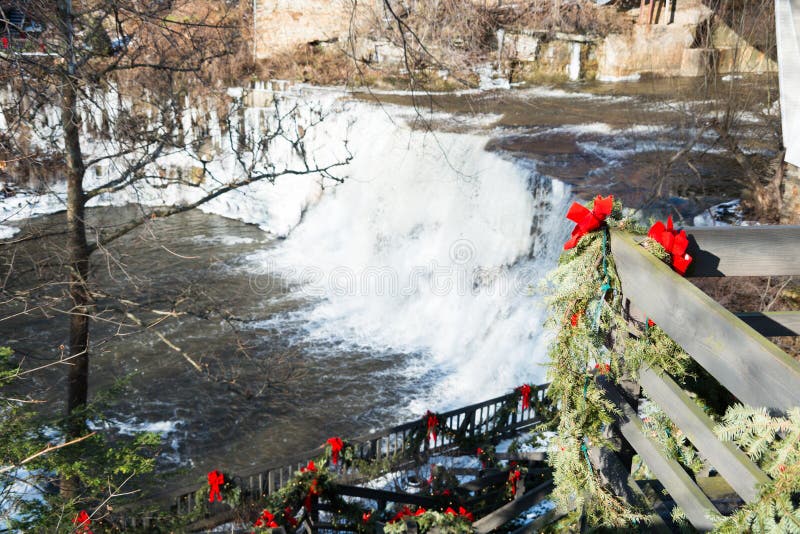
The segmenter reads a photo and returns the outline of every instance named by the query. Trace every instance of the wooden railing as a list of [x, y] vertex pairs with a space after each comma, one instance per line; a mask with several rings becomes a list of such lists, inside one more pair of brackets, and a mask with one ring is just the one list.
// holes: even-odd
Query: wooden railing
[[[781, 413], [800, 405], [800, 364], [764, 336], [800, 335], [800, 312], [733, 314], [639, 245], [635, 238], [624, 232], [612, 231], [610, 243], [631, 321], [640, 325], [650, 318], [723, 386], [744, 403]], [[643, 501], [643, 494], [631, 476], [624, 452], [629, 446], [642, 458], [695, 528], [706, 531], [714, 528], [711, 516], [717, 512], [715, 505], [677, 461], [671, 459], [645, 431], [636, 408], [641, 386], [649, 399], [660, 406], [745, 503], [756, 499], [759, 485], [769, 480], [766, 474], [746, 455], [733, 444], [719, 441], [713, 431], [714, 424], [693, 399], [659, 368], [641, 369], [639, 382], [618, 386], [599, 376], [598, 381], [621, 413], [616, 426], [623, 443], [621, 456], [606, 449], [590, 451], [592, 460], [617, 493], [628, 499]], [[687, 230], [692, 243], [689, 252], [695, 259], [688, 273], [691, 277], [800, 275], [800, 227], [762, 227], [709, 228]], [[654, 530], [669, 530], [665, 522], [654, 526]]]
[[[440, 431], [435, 440], [417, 439], [417, 450], [413, 449], [413, 441], [424, 426], [422, 419], [396, 426], [383, 431], [347, 441], [356, 448], [356, 458], [363, 460], [388, 460], [390, 465], [400, 467], [413, 461], [415, 455], [443, 454], [455, 451], [459, 443], [491, 436], [499, 438], [516, 434], [541, 422], [541, 408], [545, 403], [546, 384], [532, 388], [530, 408], [523, 409], [517, 392], [439, 414]], [[179, 515], [190, 514], [203, 507], [203, 515], [225, 516], [233, 511], [225, 504], [210, 505], [206, 502], [208, 487], [202, 483], [163, 494], [152, 495], [115, 515], [114, 522], [124, 527], [149, 526], [153, 519], [147, 515], [135, 512], [150, 506], [159, 506]], [[320, 457], [325, 449], [321, 447], [295, 457], [261, 467], [249, 473], [231, 476], [240, 491], [240, 499], [243, 506], [260, 501], [286, 484], [299, 469], [307, 464], [308, 460]], [[351, 484], [364, 478], [354, 468], [342, 473], [341, 481]], [[504, 410], [510, 403], [517, 403], [513, 411]]]

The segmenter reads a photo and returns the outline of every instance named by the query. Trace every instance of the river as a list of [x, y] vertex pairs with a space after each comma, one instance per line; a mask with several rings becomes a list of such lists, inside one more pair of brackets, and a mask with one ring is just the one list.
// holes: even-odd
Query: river
[[[321, 158], [341, 157], [344, 138], [354, 159], [340, 174], [344, 184], [290, 177], [225, 196], [205, 209], [155, 221], [114, 244], [108, 254], [97, 254], [93, 272], [98, 289], [137, 302], [136, 310], [177, 310], [158, 325], [158, 331], [206, 370], [202, 373], [150, 331], [119, 330], [112, 308], [120, 306], [112, 298], [98, 300], [98, 309], [108, 309], [92, 326], [91, 396], [110, 393], [102, 408], [114, 431], [155, 430], [165, 437], [159, 465], [164, 472], [182, 468], [175, 481], [199, 481], [210, 468], [237, 473], [319, 445], [332, 435], [353, 436], [417, 417], [427, 409], [440, 410], [502, 394], [525, 382], [543, 382], [547, 339], [540, 281], [556, 262], [570, 225], [563, 216], [573, 198], [612, 193], [646, 214], [673, 214], [687, 222], [709, 222], [704, 211], [739, 194], [734, 182], [740, 172], [695, 118], [721, 105], [690, 97], [698, 88], [664, 81], [609, 85], [546, 87], [457, 95], [353, 94], [304, 88], [300, 98], [337, 103], [318, 135], [309, 135], [308, 148]], [[0, 334], [32, 366], [58, 359], [67, 337], [65, 317], [35, 311], [13, 317], [5, 304]], [[19, 195], [1, 203], [5, 227], [30, 231], [60, 226], [58, 187], [50, 199]], [[104, 227], [136, 213], [123, 195], [89, 211], [92, 227]], [[51, 398], [60, 398], [65, 387], [63, 367], [54, 366], [23, 385]], [[769, 150], [758, 115], [744, 115], [739, 125], [752, 150]], [[659, 169], [691, 140], [691, 163], [670, 166], [662, 196], [653, 195]], [[14, 254], [36, 258], [36, 251], [19, 244]], [[259, 128], [268, 122], [255, 113], [247, 127]], [[24, 276], [10, 283], [25, 285]]]

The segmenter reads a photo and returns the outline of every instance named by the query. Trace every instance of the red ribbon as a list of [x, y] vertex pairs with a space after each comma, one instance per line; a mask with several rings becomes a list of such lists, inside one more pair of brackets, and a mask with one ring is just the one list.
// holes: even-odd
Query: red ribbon
[[611, 369], [610, 365], [611, 364], [607, 363], [602, 364], [596, 363], [595, 366], [595, 370], [596, 370], [602, 375], [604, 375], [610, 373]]
[[478, 447], [476, 452], [477, 456], [481, 462], [482, 467], [486, 468], [486, 461], [484, 457], [485, 452], [482, 448]]
[[72, 521], [72, 522], [76, 527], [75, 531], [84, 534], [92, 534], [92, 531], [88, 528], [91, 524], [91, 520], [89, 514], [85, 510], [81, 510], [77, 515]]
[[289, 525], [293, 527], [297, 527], [298, 522], [294, 515], [292, 508], [290, 506], [286, 506], [284, 510], [284, 519]]
[[439, 423], [438, 418], [435, 414], [428, 410], [425, 415], [426, 421], [426, 436], [430, 441], [431, 437], [435, 443], [437, 438], [437, 434], [436, 430]]
[[224, 482], [224, 478], [223, 474], [216, 470], [214, 470], [208, 473], [208, 483], [211, 489], [209, 498], [209, 502], [213, 502], [216, 495], [218, 501], [222, 501], [222, 496], [220, 491], [220, 487]]
[[472, 513], [468, 511], [462, 506], [460, 506], [458, 511], [460, 516], [464, 518], [471, 523], [474, 522], [474, 517]]
[[304, 500], [304, 506], [309, 513], [311, 510], [313, 497], [321, 494], [321, 491], [318, 486], [318, 479], [313, 479], [309, 488], [308, 494], [306, 496]]
[[311, 461], [310, 459], [306, 467], [302, 467], [300, 470], [301, 473], [310, 472], [316, 472], [317, 469], [313, 459]]
[[522, 409], [526, 410], [530, 408], [530, 404], [531, 386], [527, 384], [525, 384], [517, 388], [517, 391], [521, 394], [522, 400]]
[[[398, 521], [405, 517], [409, 517], [415, 515], [406, 504], [388, 523], [393, 523]], [[423, 511], [424, 514], [424, 508]]]
[[571, 237], [564, 245], [564, 250], [570, 249], [576, 246], [581, 238], [588, 233], [600, 228], [604, 220], [611, 214], [613, 207], [613, 195], [604, 198], [599, 195], [595, 198], [592, 210], [574, 201], [571, 206], [566, 217], [577, 224], [573, 230]]
[[473, 513], [468, 512], [463, 506], [459, 506], [458, 514], [452, 507], [448, 507], [445, 511], [445, 515], [449, 515], [462, 517], [470, 522], [470, 523], [474, 521]]
[[512, 496], [515, 496], [517, 491], [516, 484], [521, 478], [521, 473], [518, 469], [513, 471], [509, 472], [508, 482], [511, 488]]
[[332, 461], [334, 465], [338, 465], [339, 454], [343, 447], [343, 441], [338, 437], [332, 437], [327, 440], [327, 443], [331, 446], [332, 456]]
[[668, 216], [666, 227], [660, 220], [652, 225], [648, 232], [648, 236], [656, 241], [663, 246], [666, 251], [671, 255], [671, 261], [673, 269], [684, 276], [693, 258], [686, 251], [689, 241], [684, 230], [676, 231], [673, 227], [673, 221], [671, 216]]
[[260, 517], [255, 521], [254, 526], [257, 527], [274, 528], [278, 528], [279, 526], [275, 520], [275, 516], [270, 511], [265, 509]]

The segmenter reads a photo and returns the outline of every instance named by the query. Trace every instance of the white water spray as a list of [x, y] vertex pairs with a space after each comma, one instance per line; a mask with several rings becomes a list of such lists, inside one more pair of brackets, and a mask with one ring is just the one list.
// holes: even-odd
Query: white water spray
[[291, 319], [305, 326], [312, 340], [409, 354], [405, 372], [421, 377], [425, 391], [411, 403], [411, 410], [438, 409], [503, 393], [524, 382], [541, 382], [547, 336], [541, 327], [545, 316], [540, 296], [531, 296], [530, 290], [555, 263], [566, 228], [562, 218], [569, 193], [561, 184], [537, 179], [536, 174], [485, 150], [486, 136], [418, 132], [393, 123], [379, 110], [360, 104], [350, 143], [355, 158], [347, 170], [348, 181], [323, 195], [318, 204], [309, 208], [303, 221], [281, 245], [253, 259], [262, 266], [302, 284], [298, 290], [314, 303]]

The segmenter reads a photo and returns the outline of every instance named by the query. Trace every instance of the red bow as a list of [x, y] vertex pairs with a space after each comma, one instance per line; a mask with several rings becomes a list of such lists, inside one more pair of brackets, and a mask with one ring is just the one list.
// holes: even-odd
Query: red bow
[[599, 195], [595, 198], [592, 210], [574, 201], [571, 206], [566, 217], [577, 224], [573, 230], [571, 237], [564, 246], [564, 250], [570, 249], [576, 246], [581, 238], [586, 234], [599, 228], [607, 217], [611, 214], [613, 207], [613, 195], [604, 198]]
[[673, 269], [684, 276], [693, 258], [686, 251], [689, 241], [684, 230], [676, 231], [673, 227], [673, 221], [671, 216], [668, 216], [666, 227], [660, 220], [654, 223], [648, 232], [648, 236], [656, 241], [663, 246], [666, 251], [671, 255], [671, 261]]
[[517, 391], [521, 394], [522, 400], [522, 409], [526, 410], [530, 408], [530, 404], [531, 386], [527, 384], [525, 384], [517, 388]]
[[306, 467], [302, 467], [300, 470], [301, 473], [310, 472], [315, 472], [317, 469], [313, 459], [311, 461], [310, 459]]
[[521, 479], [521, 473], [518, 469], [513, 471], [509, 472], [508, 482], [511, 488], [512, 495], [516, 495], [516, 483]]
[[289, 506], [284, 507], [284, 519], [289, 525], [293, 527], [297, 527], [298, 522], [294, 515], [292, 508]]
[[367, 523], [370, 521], [372, 513], [370, 512], [364, 512], [362, 515], [362, 521], [363, 523]]
[[481, 447], [477, 448], [477, 455], [481, 462], [482, 467], [486, 468], [486, 461], [483, 457], [485, 453], [485, 452]]
[[474, 518], [473, 514], [469, 512], [462, 506], [460, 506], [458, 511], [460, 516], [464, 518], [471, 523], [474, 522]]
[[257, 527], [274, 528], [278, 528], [279, 526], [275, 520], [275, 516], [268, 510], [264, 509], [260, 517], [255, 521], [254, 526]]
[[309, 488], [308, 494], [306, 496], [304, 501], [304, 505], [307, 511], [311, 512], [312, 500], [313, 497], [321, 494], [321, 490], [318, 486], [318, 479], [313, 479]]
[[213, 502], [216, 495], [218, 501], [222, 501], [222, 496], [220, 491], [220, 487], [224, 482], [224, 478], [223, 474], [216, 470], [214, 470], [208, 473], [208, 483], [211, 489], [209, 498], [209, 502]]
[[91, 524], [91, 520], [89, 514], [85, 510], [81, 510], [78, 514], [71, 522], [77, 526], [75, 531], [84, 534], [92, 534], [92, 531], [88, 528]]
[[462, 517], [470, 522], [473, 522], [474, 518], [472, 513], [468, 512], [463, 506], [459, 506], [458, 514], [452, 507], [448, 507], [445, 511], [445, 515], [449, 515]]
[[427, 411], [425, 416], [426, 420], [426, 436], [429, 440], [432, 438], [435, 444], [437, 437], [436, 427], [437, 428], [439, 423], [438, 418], [433, 412]]
[[595, 370], [596, 370], [602, 375], [604, 375], [610, 373], [611, 367], [610, 369], [610, 364], [607, 363], [603, 364], [596, 363], [595, 366]]
[[[393, 523], [398, 521], [407, 516], [414, 516], [413, 511], [412, 513], [410, 509], [406, 504], [388, 523]], [[424, 509], [423, 512], [424, 514]]]
[[332, 454], [332, 461], [334, 465], [338, 465], [339, 453], [343, 448], [343, 441], [338, 437], [332, 437], [327, 440], [327, 443], [331, 446]]

